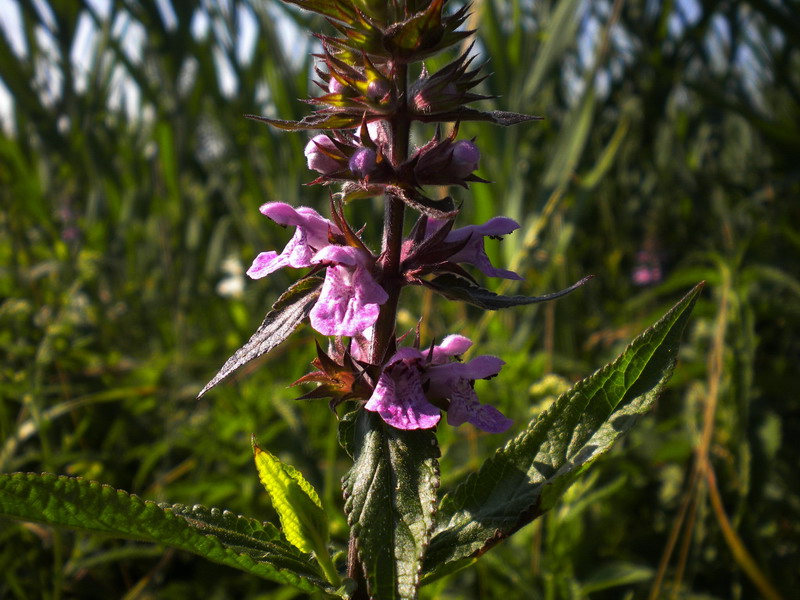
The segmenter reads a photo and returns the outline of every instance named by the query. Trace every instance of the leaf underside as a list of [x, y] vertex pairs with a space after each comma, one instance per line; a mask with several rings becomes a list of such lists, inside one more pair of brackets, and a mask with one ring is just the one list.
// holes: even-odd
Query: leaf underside
[[426, 555], [424, 569], [426, 583], [466, 565], [523, 526], [550, 509], [572, 483], [650, 408], [674, 369], [680, 339], [698, 295], [704, 286], [701, 282], [660, 320], [633, 341], [620, 356], [561, 396], [548, 411], [530, 423], [524, 431], [500, 450], [442, 500], [437, 517], [437, 525]]
[[0, 475], [0, 515], [8, 517], [160, 544], [188, 551], [213, 561], [283, 584], [288, 584], [310, 593], [322, 591], [332, 593], [310, 555], [302, 554], [284, 542], [278, 529], [272, 525], [215, 508], [209, 509], [199, 505], [191, 506], [158, 504], [100, 483], [79, 478], [47, 474], [16, 473]]
[[276, 302], [259, 327], [249, 340], [227, 360], [219, 371], [205, 386], [196, 397], [199, 398], [245, 364], [269, 352], [289, 337], [309, 314], [319, 296], [319, 289], [323, 280], [317, 277], [306, 277], [293, 284]]
[[403, 431], [385, 424], [377, 414], [363, 409], [343, 420], [343, 437], [348, 439], [346, 445], [354, 458], [354, 466], [343, 479], [347, 518], [357, 542], [358, 555], [364, 570], [370, 597], [383, 600], [416, 598], [423, 555], [428, 544], [433, 526], [439, 475], [438, 459], [439, 451], [434, 431], [430, 430]]

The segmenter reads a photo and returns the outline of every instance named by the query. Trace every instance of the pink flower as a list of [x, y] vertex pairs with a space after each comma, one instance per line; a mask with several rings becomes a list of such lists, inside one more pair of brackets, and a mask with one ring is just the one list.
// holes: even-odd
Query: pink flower
[[479, 402], [473, 388], [474, 380], [493, 377], [498, 374], [504, 362], [499, 358], [491, 356], [479, 356], [465, 363], [456, 362], [452, 360], [473, 345], [467, 337], [451, 334], [429, 352], [423, 352], [414, 348], [401, 348], [386, 365], [371, 397], [365, 406], [367, 410], [378, 412], [386, 423], [399, 429], [427, 429], [437, 424], [440, 418], [439, 410], [430, 400], [449, 400], [448, 423], [455, 426], [468, 422], [487, 432], [500, 433], [508, 429], [513, 422], [492, 406], [484, 405]]
[[369, 148], [362, 147], [356, 150], [350, 159], [348, 165], [349, 169], [356, 177], [363, 178], [368, 176], [375, 170], [377, 157], [376, 152]]
[[446, 348], [439, 364], [436, 363], [435, 348], [433, 364], [428, 369], [429, 385], [428, 396], [434, 399], [443, 398], [450, 400], [448, 411], [448, 424], [456, 427], [468, 421], [479, 429], [492, 433], [503, 433], [514, 423], [494, 407], [480, 403], [474, 390], [474, 381], [478, 379], [487, 379], [497, 375], [505, 363], [497, 357], [486, 355], [479, 356], [465, 363], [455, 362], [444, 362], [445, 357], [451, 358], [463, 352], [472, 345], [471, 341], [463, 336], [451, 335], [444, 339], [441, 348]]
[[402, 348], [387, 364], [379, 379], [372, 396], [366, 404], [365, 409], [378, 413], [386, 423], [398, 429], [408, 430], [429, 429], [435, 426], [440, 419], [440, 410], [428, 401], [423, 390], [422, 370], [420, 364], [423, 355], [415, 348]]
[[369, 269], [374, 260], [371, 254], [360, 248], [346, 246], [328, 245], [317, 253], [310, 261], [314, 264], [328, 264], [326, 276], [319, 299], [309, 315], [313, 328], [324, 335], [353, 336], [374, 324], [377, 319], [380, 305], [386, 302], [389, 294], [376, 282]]
[[370, 253], [361, 248], [331, 244], [328, 234], [341, 235], [339, 228], [307, 206], [296, 209], [285, 203], [267, 203], [260, 208], [261, 213], [283, 226], [293, 225], [298, 229], [281, 254], [272, 251], [260, 253], [246, 273], [256, 280], [284, 267], [300, 268], [318, 265], [327, 265], [326, 274], [319, 298], [309, 315], [313, 328], [324, 335], [353, 336], [371, 326], [377, 319], [379, 308], [388, 298], [387, 293], [375, 280], [371, 272], [375, 259]]
[[663, 278], [661, 262], [661, 257], [656, 253], [648, 250], [644, 250], [637, 253], [636, 258], [636, 263], [631, 277], [634, 285], [641, 286], [653, 285], [659, 283]]

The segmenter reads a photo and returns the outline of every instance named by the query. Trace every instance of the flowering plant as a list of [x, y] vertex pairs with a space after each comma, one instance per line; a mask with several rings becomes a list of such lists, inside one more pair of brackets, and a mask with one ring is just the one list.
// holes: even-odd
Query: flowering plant
[[[518, 274], [492, 264], [484, 248], [486, 238], [497, 239], [520, 228], [514, 220], [499, 215], [480, 225], [456, 226], [460, 209], [451, 197], [435, 198], [425, 187], [489, 183], [476, 175], [481, 153], [474, 139], [459, 139], [459, 123], [482, 120], [506, 127], [538, 120], [530, 115], [473, 109], [466, 105], [486, 97], [472, 91], [482, 80], [471, 47], [435, 74], [421, 66], [413, 82], [410, 71], [430, 56], [462, 43], [474, 33], [463, 28], [469, 6], [448, 13], [445, 0], [288, 0], [327, 19], [339, 36], [319, 35], [323, 48], [317, 73], [323, 94], [308, 101], [321, 107], [299, 122], [252, 117], [286, 131], [316, 131], [304, 149], [309, 168], [319, 174], [313, 183], [334, 187], [326, 217], [311, 208], [270, 201], [259, 209], [270, 221], [295, 230], [284, 250], [258, 253], [246, 274], [257, 280], [283, 268], [308, 269], [276, 302], [254, 335], [233, 355], [198, 395], [203, 395], [244, 364], [282, 344], [305, 320], [328, 342], [318, 346], [312, 370], [294, 383], [316, 385], [301, 397], [326, 399], [340, 420], [339, 438], [353, 465], [342, 480], [349, 533], [346, 553], [332, 553], [327, 514], [317, 493], [301, 474], [253, 442], [257, 471], [279, 515], [282, 527], [198, 506], [157, 505], [82, 479], [14, 474], [0, 477], [3, 514], [149, 540], [188, 550], [263, 577], [332, 596], [359, 598], [415, 598], [421, 585], [463, 567], [551, 507], [568, 486], [649, 408], [674, 367], [676, 346], [701, 286], [696, 287], [613, 362], [576, 385], [440, 501], [437, 427], [466, 424], [493, 435], [508, 431], [514, 421], [477, 397], [474, 381], [499, 376], [504, 361], [485, 354], [461, 361], [473, 343], [463, 335], [446, 335], [438, 342], [396, 330], [400, 294], [404, 288], [425, 287], [449, 300], [494, 310], [553, 300], [582, 287], [588, 277], [561, 291], [540, 297], [498, 295], [482, 285], [482, 277], [522, 280]], [[371, 250], [347, 219], [349, 203], [372, 197], [382, 197], [385, 207], [380, 251]], [[429, 142], [413, 150], [409, 136], [414, 123], [455, 124], [446, 136], [438, 126]]]

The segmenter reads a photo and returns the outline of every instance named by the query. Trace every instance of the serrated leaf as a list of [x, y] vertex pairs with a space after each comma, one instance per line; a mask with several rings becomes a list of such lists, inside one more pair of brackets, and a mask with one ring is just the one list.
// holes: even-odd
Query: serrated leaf
[[451, 274], [442, 274], [429, 281], [421, 281], [424, 285], [449, 299], [468, 303], [486, 310], [497, 310], [516, 306], [533, 304], [553, 300], [565, 296], [586, 284], [594, 276], [587, 276], [566, 289], [556, 292], [537, 297], [520, 295], [508, 296], [499, 295], [476, 284], [464, 278]]
[[271, 351], [291, 335], [308, 315], [319, 295], [319, 289], [323, 280], [317, 277], [307, 277], [295, 283], [278, 299], [257, 330], [246, 343], [227, 360], [219, 371], [206, 385], [196, 397], [199, 398], [245, 364]]
[[698, 295], [703, 286], [701, 282], [659, 321], [634, 340], [616, 360], [580, 382], [560, 397], [548, 411], [529, 424], [525, 431], [499, 451], [441, 502], [436, 531], [429, 548], [425, 561], [426, 580], [430, 581], [481, 554], [551, 508], [568, 487], [632, 425], [638, 417], [649, 409], [673, 371], [681, 336]]
[[355, 418], [345, 420], [340, 437], [345, 446], [354, 456], [354, 465], [343, 480], [347, 518], [355, 538], [359, 557], [365, 575], [370, 596], [382, 600], [416, 598], [423, 556], [433, 527], [439, 475], [438, 461], [439, 451], [435, 435], [432, 430], [403, 431], [387, 425], [374, 413], [362, 409]]
[[171, 546], [279, 583], [292, 585], [310, 593], [321, 591], [333, 593], [320, 571], [308, 555], [304, 555], [282, 541], [279, 532], [274, 526], [228, 512], [199, 506], [161, 505], [99, 483], [83, 479], [49, 474], [16, 473], [0, 475], [0, 514], [9, 517]]
[[328, 520], [316, 491], [297, 469], [280, 461], [276, 456], [261, 448], [253, 441], [254, 458], [260, 481], [270, 496], [273, 506], [280, 517], [283, 533], [287, 540], [302, 552], [308, 553], [326, 545], [329, 539]]

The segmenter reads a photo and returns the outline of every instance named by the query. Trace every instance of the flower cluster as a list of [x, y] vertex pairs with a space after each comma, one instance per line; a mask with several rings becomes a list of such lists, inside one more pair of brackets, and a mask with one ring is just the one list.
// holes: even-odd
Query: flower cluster
[[[379, 315], [379, 307], [387, 301], [389, 295], [376, 280], [377, 258], [363, 246], [347, 245], [345, 236], [338, 226], [308, 207], [294, 208], [288, 204], [275, 202], [263, 205], [260, 210], [266, 216], [280, 225], [295, 227], [294, 235], [280, 254], [273, 251], [259, 253], [246, 273], [256, 280], [285, 267], [325, 269], [325, 278], [317, 301], [309, 314], [312, 327], [322, 335], [358, 337], [366, 341]], [[452, 426], [468, 422], [483, 430], [496, 433], [504, 431], [512, 423], [495, 408], [479, 404], [473, 388], [474, 380], [495, 377], [504, 363], [497, 357], [481, 356], [462, 364], [452, 360], [465, 352], [473, 343], [463, 336], [451, 335], [425, 355], [416, 348], [401, 348], [383, 365], [365, 408], [379, 413], [387, 423], [400, 429], [431, 428], [440, 420], [440, 408], [430, 402], [437, 402], [448, 414], [448, 421]], [[459, 264], [471, 264], [487, 276], [520, 279], [515, 272], [493, 267], [485, 251], [485, 237], [497, 238], [516, 230], [520, 225], [507, 217], [496, 217], [481, 225], [452, 229], [452, 221], [423, 218], [417, 228], [421, 233], [421, 241], [409, 238], [404, 241], [402, 254], [407, 278], [411, 283], [424, 272], [448, 270]], [[320, 372], [301, 381], [315, 381], [326, 386], [326, 390], [339, 389], [341, 397], [353, 398], [352, 388], [331, 387], [331, 378]], [[341, 378], [343, 365], [328, 359], [328, 365], [334, 365], [337, 378]], [[364, 351], [355, 354], [366, 363], [369, 358]]]

